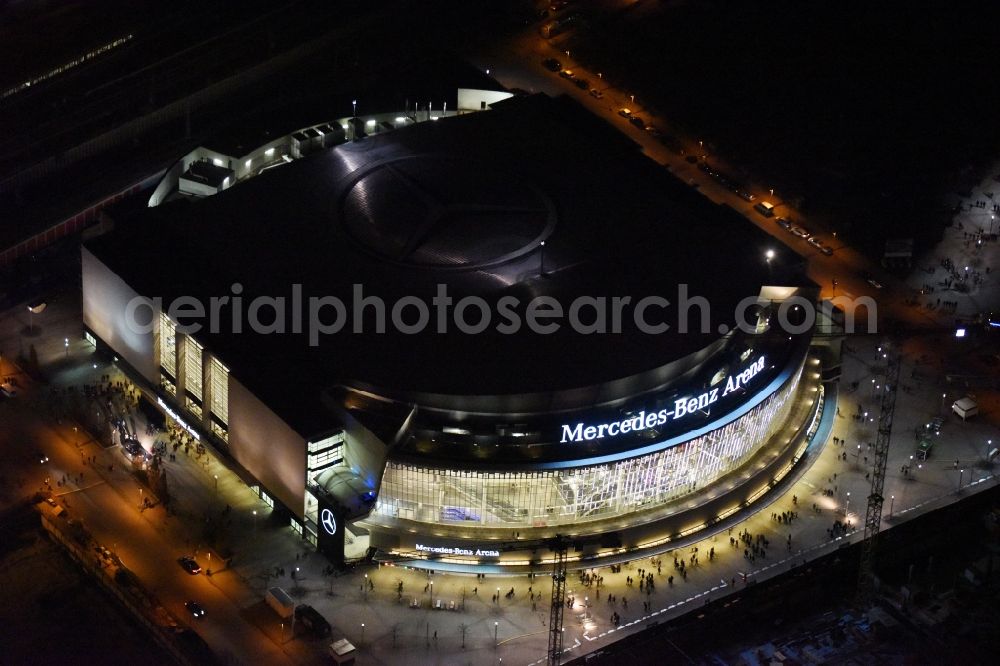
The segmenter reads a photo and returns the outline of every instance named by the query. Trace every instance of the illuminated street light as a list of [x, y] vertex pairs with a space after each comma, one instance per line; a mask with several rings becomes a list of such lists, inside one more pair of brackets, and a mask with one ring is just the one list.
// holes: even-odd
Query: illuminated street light
[[893, 514], [894, 500], [894, 495], [890, 495], [890, 503], [889, 518], [891, 519]]
[[357, 100], [355, 99], [356, 100], [352, 100], [352, 117], [356, 117], [356, 110]]
[[768, 249], [765, 254], [766, 259], [768, 263], [774, 258], [775, 254], [775, 253], [772, 249]]
[[495, 641], [495, 648], [497, 647], [498, 643], [498, 621], [495, 621], [494, 625], [495, 625], [494, 637]]

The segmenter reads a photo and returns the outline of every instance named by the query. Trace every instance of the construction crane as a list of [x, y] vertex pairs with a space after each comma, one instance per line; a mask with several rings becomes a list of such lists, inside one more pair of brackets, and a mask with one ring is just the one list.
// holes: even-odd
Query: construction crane
[[561, 537], [557, 537], [552, 543], [552, 549], [555, 554], [552, 578], [552, 589], [549, 627], [548, 658], [547, 663], [551, 666], [559, 666], [563, 651], [563, 620], [565, 603], [566, 564], [567, 558], [568, 544], [566, 540]]
[[868, 499], [862, 545], [857, 601], [863, 606], [868, 606], [873, 600], [875, 589], [874, 560], [879, 532], [881, 527], [884, 498], [883, 494], [886, 469], [900, 371], [901, 357], [898, 351], [888, 346], [879, 349], [887, 360], [886, 372], [880, 398], [880, 409], [877, 432], [874, 448], [874, 460], [871, 472], [871, 487]]

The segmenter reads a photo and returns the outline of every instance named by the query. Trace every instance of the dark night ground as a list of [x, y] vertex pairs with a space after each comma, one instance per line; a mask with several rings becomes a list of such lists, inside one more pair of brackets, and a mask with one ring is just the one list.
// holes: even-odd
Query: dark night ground
[[1000, 124], [997, 120], [997, 74], [1000, 55], [996, 38], [1000, 4], [980, 1], [964, 3], [751, 1], [747, 2], [642, 0], [660, 6], [658, 13], [643, 7], [591, 21], [589, 31], [579, 31], [570, 44], [574, 57], [598, 66], [623, 88], [638, 91], [637, 101], [661, 109], [666, 118], [677, 121], [696, 138], [704, 137], [721, 155], [755, 175], [758, 186], [775, 187], [780, 198], [802, 200], [804, 212], [831, 220], [830, 227], [847, 233], [875, 253], [886, 235], [916, 235], [933, 240], [944, 219], [940, 195], [968, 188], [1000, 153]]
[[157, 666], [173, 663], [130, 615], [81, 571], [59, 547], [45, 537], [40, 527], [38, 514], [30, 507], [19, 505], [0, 514], [0, 586], [3, 590], [3, 601], [0, 605], [0, 664], [94, 664], [99, 656], [102, 665], [137, 664]]

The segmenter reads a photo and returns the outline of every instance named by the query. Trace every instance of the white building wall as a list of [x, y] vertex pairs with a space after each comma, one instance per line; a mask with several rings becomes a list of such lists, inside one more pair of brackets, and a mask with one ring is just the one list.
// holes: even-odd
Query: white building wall
[[497, 91], [459, 88], [457, 92], [457, 102], [459, 111], [477, 111], [482, 109], [483, 102], [487, 107], [491, 104], [513, 97], [513, 93], [502, 91]]
[[[83, 320], [85, 325], [142, 375], [146, 380], [155, 385], [159, 382], [158, 364], [154, 351], [155, 318], [159, 316], [150, 299], [140, 296], [84, 246], [81, 250]], [[148, 324], [141, 328], [129, 324], [126, 316], [129, 303], [134, 300], [143, 305], [136, 310], [135, 318], [139, 324]]]
[[229, 449], [236, 460], [260, 482], [267, 492], [293, 510], [299, 518], [303, 517], [306, 476], [306, 441], [230, 374], [229, 381]]

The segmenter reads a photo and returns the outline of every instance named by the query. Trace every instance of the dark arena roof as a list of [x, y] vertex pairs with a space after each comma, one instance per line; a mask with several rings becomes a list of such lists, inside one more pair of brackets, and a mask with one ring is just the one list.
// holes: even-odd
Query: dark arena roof
[[[328, 150], [270, 171], [204, 200], [176, 202], [146, 210], [111, 234], [88, 242], [88, 248], [143, 296], [232, 297], [232, 283], [243, 285], [244, 308], [257, 295], [291, 298], [293, 284], [301, 284], [303, 296], [337, 296], [347, 305], [348, 323], [343, 332], [320, 336], [318, 347], [308, 345], [307, 322], [299, 334], [201, 333], [194, 335], [229, 366], [235, 376], [305, 436], [314, 435], [320, 394], [342, 384], [400, 400], [459, 407], [462, 396], [502, 396], [497, 404], [574, 407], [596, 395], [589, 389], [674, 362], [719, 341], [718, 326], [732, 324], [737, 303], [766, 285], [790, 282], [777, 276], [800, 259], [729, 208], [713, 204], [646, 157], [618, 131], [565, 99], [537, 95], [502, 101], [490, 111], [417, 124]], [[680, 285], [711, 303], [711, 333], [678, 333], [676, 308], [650, 308], [647, 319], [663, 318], [672, 328], [659, 336], [639, 332], [626, 309], [621, 334], [578, 334], [564, 320], [556, 334], [540, 335], [523, 326], [518, 334], [497, 333], [497, 311], [485, 333], [470, 335], [457, 331], [450, 310], [446, 333], [438, 333], [432, 300], [440, 283], [454, 300], [473, 294], [493, 303], [508, 295], [520, 300], [519, 313], [534, 296], [554, 296], [566, 309], [576, 296], [662, 296], [675, 304]], [[356, 283], [391, 306], [401, 296], [420, 296], [432, 309], [428, 331], [411, 336], [397, 332], [390, 322], [380, 335], [370, 307], [363, 320], [365, 332], [353, 334], [352, 289]], [[593, 308], [583, 308], [580, 320], [593, 321]], [[479, 318], [475, 306], [464, 317], [473, 324]], [[408, 308], [403, 319], [414, 322], [417, 310]], [[763, 259], [768, 247], [777, 254], [770, 264]], [[265, 309], [260, 319], [271, 321], [271, 310]]]

